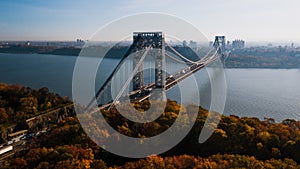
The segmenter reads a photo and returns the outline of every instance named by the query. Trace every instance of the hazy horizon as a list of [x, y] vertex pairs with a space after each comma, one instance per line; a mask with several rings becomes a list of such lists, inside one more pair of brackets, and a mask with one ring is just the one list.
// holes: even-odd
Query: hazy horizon
[[[278, 42], [274, 41], [245, 41], [245, 47], [265, 46], [269, 46], [270, 43], [273, 46], [271, 47], [286, 46], [291, 46], [292, 42], [294, 45], [294, 47], [300, 47], [300, 41], [296, 42], [298, 41], [276, 41]], [[0, 40], [0, 42], [28, 42], [26, 41], [35, 42], [76, 42], [77, 39], [72, 39], [74, 40]], [[119, 41], [100, 41], [98, 42], [105, 43], [116, 43]], [[228, 40], [231, 42], [234, 40], [236, 40], [240, 38], [235, 38], [237, 39], [225, 39]], [[215, 39], [211, 39], [212, 42]], [[242, 40], [244, 40], [245, 39], [240, 39]], [[190, 40], [186, 41], [189, 42], [189, 41]]]

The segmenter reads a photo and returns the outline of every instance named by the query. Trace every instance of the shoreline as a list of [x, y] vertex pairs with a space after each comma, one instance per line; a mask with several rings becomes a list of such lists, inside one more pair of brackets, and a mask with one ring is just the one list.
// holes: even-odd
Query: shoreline
[[[227, 65], [223, 68], [228, 69], [269, 69], [273, 70], [280, 69], [292, 70], [293, 69], [297, 70], [300, 69], [300, 67], [293, 66], [289, 67], [285, 66], [279, 67], [281, 66], [243, 66]], [[66, 54], [47, 53], [30, 53], [14, 52], [16, 53], [2, 52], [0, 50], [0, 54], [5, 54], [18, 55], [16, 54], [25, 55], [31, 55], [29, 54], [38, 55], [47, 55], [60, 56], [77, 57], [78, 57], [78, 55]], [[114, 59], [120, 59], [120, 57], [116, 57], [108, 56], [105, 58]], [[240, 62], [243, 63], [245, 62]]]

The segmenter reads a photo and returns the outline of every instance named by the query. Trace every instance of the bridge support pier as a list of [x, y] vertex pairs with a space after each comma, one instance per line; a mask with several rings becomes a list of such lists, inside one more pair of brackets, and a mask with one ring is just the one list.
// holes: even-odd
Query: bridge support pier
[[[165, 43], [164, 38], [162, 32], [134, 32], [133, 36], [134, 56], [133, 63], [133, 67], [134, 69], [137, 65], [141, 56], [140, 57], [141, 52], [140, 51], [144, 50], [148, 47], [152, 48], [151, 49], [150, 53], [154, 55], [155, 61], [155, 87], [158, 88], [164, 88], [165, 86], [166, 71], [165, 58]], [[143, 64], [138, 68], [138, 72], [134, 75], [133, 80], [133, 90], [138, 90], [142, 88], [143, 86], [144, 81]]]
[[221, 57], [222, 64], [225, 66], [225, 61], [227, 57], [227, 55], [225, 51], [226, 51], [226, 47], [225, 44], [226, 44], [225, 40], [225, 36], [217, 36], [215, 37], [214, 46], [218, 51], [217, 51], [218, 53]]
[[214, 46], [216, 49], [219, 48], [218, 53], [219, 54], [222, 56], [223, 56], [226, 49], [225, 45], [226, 43], [225, 36], [217, 36], [215, 37]]

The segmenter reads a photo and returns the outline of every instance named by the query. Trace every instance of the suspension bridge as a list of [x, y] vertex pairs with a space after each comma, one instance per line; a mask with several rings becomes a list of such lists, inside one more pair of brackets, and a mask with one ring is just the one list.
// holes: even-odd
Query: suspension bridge
[[[164, 91], [169, 90], [177, 84], [203, 68], [219, 59], [223, 59], [225, 55], [225, 36], [216, 36], [212, 47], [207, 50], [206, 55], [197, 60], [193, 60], [179, 52], [172, 46], [166, 43], [164, 35], [162, 32], [133, 32], [133, 42], [130, 46], [125, 54], [99, 90], [96, 93], [96, 101], [99, 107], [95, 110], [90, 110], [89, 113], [94, 113], [99, 110], [109, 108], [112, 106], [129, 98], [131, 102], [139, 101], [140, 102], [150, 98], [153, 93], [152, 91], [158, 89]], [[171, 70], [173, 66], [166, 64], [170, 62], [185, 65], [185, 66], [178, 70]], [[86, 107], [89, 109], [92, 102]], [[158, 97], [157, 100], [162, 99], [162, 97]]]

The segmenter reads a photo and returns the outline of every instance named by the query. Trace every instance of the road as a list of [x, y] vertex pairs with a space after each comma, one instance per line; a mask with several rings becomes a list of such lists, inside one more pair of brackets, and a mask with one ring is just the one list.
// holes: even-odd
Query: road
[[27, 140], [21, 140], [19, 141], [14, 143], [9, 146], [13, 146], [13, 150], [6, 153], [0, 156], [0, 164], [6, 159], [13, 156], [14, 154], [19, 152], [23, 150], [25, 150], [25, 146], [27, 142]]
[[[17, 142], [15, 142], [9, 145], [13, 146], [13, 150], [9, 152], [2, 155], [0, 155], [0, 164], [7, 158], [8, 158], [14, 155], [14, 154], [19, 152], [25, 149], [26, 147], [27, 140], [21, 140]], [[73, 103], [72, 103], [60, 107], [53, 110], [50, 110], [42, 113], [36, 116], [26, 120], [26, 122], [29, 122], [43, 116], [47, 116], [60, 111], [65, 109], [66, 108], [70, 108], [74, 106]], [[37, 133], [34, 134], [37, 135]]]

